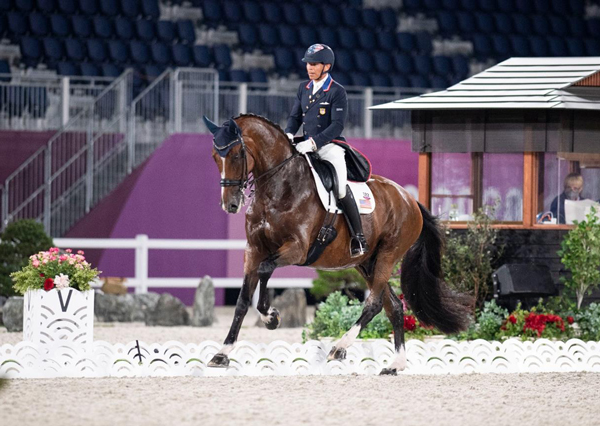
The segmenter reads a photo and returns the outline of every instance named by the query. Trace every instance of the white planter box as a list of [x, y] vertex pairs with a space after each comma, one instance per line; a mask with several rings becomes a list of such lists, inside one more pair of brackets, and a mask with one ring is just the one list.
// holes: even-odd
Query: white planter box
[[66, 345], [70, 347], [77, 346], [84, 350], [91, 350], [93, 342], [94, 302], [94, 290], [89, 290], [83, 292], [70, 288], [60, 290], [54, 289], [49, 291], [41, 290], [30, 290], [26, 292], [24, 299], [23, 328], [23, 335], [24, 341], [35, 343], [49, 352]]

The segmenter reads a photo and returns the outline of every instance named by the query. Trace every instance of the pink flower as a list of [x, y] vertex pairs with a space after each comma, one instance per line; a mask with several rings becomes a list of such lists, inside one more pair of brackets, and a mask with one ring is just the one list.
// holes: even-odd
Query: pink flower
[[73, 252], [71, 251], [73, 250], [69, 249], [64, 250], [67, 252], [65, 253], [69, 253], [69, 254]]
[[59, 258], [60, 262], [63, 262], [67, 260], [69, 258], [65, 255], [61, 255]]
[[68, 276], [61, 273], [61, 274], [58, 275], [54, 277], [54, 283], [57, 289], [61, 289], [68, 288], [70, 285], [70, 281]]
[[82, 250], [78, 250], [77, 254], [78, 253], [80, 255], [84, 255], [84, 251]]
[[33, 267], [38, 268], [40, 264], [39, 260], [35, 259], [32, 263]]

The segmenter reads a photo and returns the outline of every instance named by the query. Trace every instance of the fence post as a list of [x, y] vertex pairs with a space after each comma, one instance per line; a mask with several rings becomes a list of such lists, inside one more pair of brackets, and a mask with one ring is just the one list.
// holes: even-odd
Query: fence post
[[93, 120], [90, 121], [87, 127], [86, 142], [86, 189], [85, 208], [85, 212], [88, 213], [91, 209], [93, 197], [93, 186], [94, 158], [93, 139], [94, 135], [92, 125], [93, 127]]
[[246, 83], [240, 83], [239, 86], [238, 110], [238, 114], [243, 114], [247, 113], [248, 89], [248, 84]]
[[131, 174], [133, 169], [135, 166], [135, 133], [136, 107], [137, 103], [133, 102], [131, 108], [127, 114], [128, 118], [127, 122], [128, 127], [127, 138], [127, 175]]
[[219, 123], [219, 76], [218, 72], [214, 69], [214, 83], [213, 88], [214, 88], [213, 111], [213, 119], [215, 123]]
[[[2, 208], [0, 212], [0, 230], [5, 229], [3, 228], [7, 225], [8, 219], [8, 205], [7, 207], [8, 201], [8, 190], [4, 186], [0, 186], [1, 198], [1, 202]], [[8, 181], [6, 187], [7, 188], [8, 186]]]
[[373, 88], [365, 88], [364, 93], [364, 127], [365, 132], [364, 137], [368, 139], [372, 138], [372, 134], [373, 122], [372, 124], [373, 112], [368, 108], [373, 105]]
[[183, 82], [179, 78], [180, 71], [178, 69], [176, 72], [171, 74], [171, 78], [172, 82], [171, 89], [173, 94], [172, 97], [174, 105], [171, 111], [173, 111], [174, 117], [173, 124], [174, 122], [173, 133], [181, 133], [182, 131], [183, 97]]
[[62, 77], [61, 82], [61, 125], [65, 126], [69, 120], [70, 110], [69, 112], [70, 98], [70, 77]]
[[51, 153], [52, 144], [50, 142], [44, 151], [44, 180], [45, 184], [44, 191], [44, 206], [43, 221], [45, 230], [48, 235], [52, 236], [51, 223], [51, 186], [52, 172], [51, 168], [52, 164]]
[[137, 244], [135, 258], [135, 278], [138, 283], [135, 292], [139, 294], [148, 292], [148, 235], [144, 234], [135, 235]]

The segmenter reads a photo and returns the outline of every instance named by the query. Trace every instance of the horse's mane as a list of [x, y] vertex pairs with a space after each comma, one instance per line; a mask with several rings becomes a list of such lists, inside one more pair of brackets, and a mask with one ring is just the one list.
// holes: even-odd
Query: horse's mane
[[287, 141], [287, 137], [284, 130], [283, 130], [279, 124], [273, 122], [267, 118], [263, 116], [251, 113], [245, 113], [233, 118], [235, 119], [234, 120], [238, 118], [250, 117], [257, 118], [262, 121], [265, 122], [273, 127], [282, 134], [285, 138]]

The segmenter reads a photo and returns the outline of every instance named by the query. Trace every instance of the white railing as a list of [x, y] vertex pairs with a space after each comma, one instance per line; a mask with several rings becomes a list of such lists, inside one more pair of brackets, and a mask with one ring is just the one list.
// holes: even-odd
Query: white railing
[[[146, 235], [137, 235], [136, 238], [127, 239], [113, 238], [99, 239], [77, 238], [54, 238], [54, 244], [58, 247], [63, 249], [70, 248], [75, 250], [84, 249], [135, 249], [135, 268], [134, 277], [127, 277], [126, 286], [135, 288], [136, 293], [146, 293], [149, 288], [161, 287], [166, 288], [194, 288], [198, 286], [201, 277], [193, 278], [148, 278], [149, 256], [149, 250], [243, 250], [246, 246], [246, 240], [209, 240], [151, 239]], [[312, 278], [271, 278], [269, 282], [270, 287], [281, 288], [312, 288]], [[220, 288], [241, 288], [243, 278], [219, 277], [212, 277], [214, 286]], [[99, 282], [94, 286], [100, 286]]]

